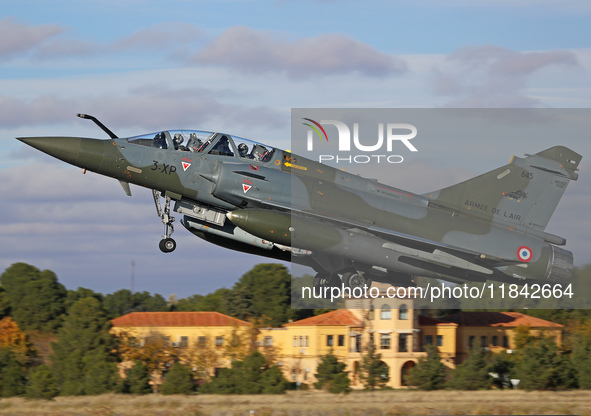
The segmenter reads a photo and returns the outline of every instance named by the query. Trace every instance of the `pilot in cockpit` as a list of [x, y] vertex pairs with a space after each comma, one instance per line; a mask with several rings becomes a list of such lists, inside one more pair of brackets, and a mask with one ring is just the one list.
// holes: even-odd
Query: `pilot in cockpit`
[[187, 143], [187, 149], [192, 152], [197, 152], [201, 145], [202, 145], [202, 141], [199, 139], [195, 133], [191, 133], [189, 139]]
[[266, 157], [269, 155], [269, 151], [263, 146], [259, 144], [256, 144], [252, 151], [253, 158], [259, 161], [265, 161]]
[[184, 140], [183, 136], [180, 134], [178, 133], [174, 135], [173, 141], [175, 150], [182, 150], [186, 151], [187, 149], [186, 147], [182, 146], [181, 146]]
[[253, 156], [249, 154], [249, 150], [247, 145], [244, 143], [240, 143], [238, 146], [239, 153], [240, 157], [249, 159], [253, 159]]
[[217, 144], [215, 146], [210, 152], [210, 154], [215, 154], [225, 156], [233, 156], [234, 154], [231, 149], [229, 143], [228, 137], [224, 136], [222, 136], [219, 140]]
[[166, 138], [164, 133], [162, 132], [161, 132], [157, 134], [156, 135], [154, 139], [154, 146], [157, 148], [166, 149], [167, 147]]

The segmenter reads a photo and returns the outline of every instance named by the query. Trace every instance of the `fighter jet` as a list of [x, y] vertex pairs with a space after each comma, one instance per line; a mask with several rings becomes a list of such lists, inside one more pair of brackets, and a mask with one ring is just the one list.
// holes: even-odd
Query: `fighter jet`
[[157, 212], [166, 230], [159, 247], [165, 254], [175, 250], [173, 212], [182, 215], [181, 224], [192, 233], [209, 242], [226, 248], [309, 266], [315, 270], [314, 287], [322, 288], [345, 285], [350, 288], [370, 286], [373, 281], [412, 286], [417, 275], [458, 283], [488, 280], [519, 283], [533, 281], [566, 283], [570, 279], [573, 263], [573, 253], [560, 247], [566, 244], [566, 239], [544, 231], [569, 182], [578, 178], [577, 168], [583, 156], [563, 146], [556, 146], [522, 158], [513, 156], [509, 164], [447, 188], [420, 195], [336, 169], [301, 156], [231, 134], [201, 131], [171, 130], [120, 139], [93, 116], [78, 114], [82, 118], [93, 120], [110, 138], [104, 139], [73, 137], [31, 137], [17, 139], [71, 165], [119, 180], [126, 194], [131, 196], [130, 183], [152, 189]]

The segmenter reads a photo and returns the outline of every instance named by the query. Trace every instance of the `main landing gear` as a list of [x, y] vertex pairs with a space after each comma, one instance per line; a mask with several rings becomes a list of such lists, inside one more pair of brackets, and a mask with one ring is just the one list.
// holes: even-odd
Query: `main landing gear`
[[174, 229], [173, 223], [176, 219], [170, 215], [170, 207], [171, 199], [169, 196], [165, 196], [164, 210], [160, 203], [160, 195], [158, 191], [152, 189], [154, 200], [156, 207], [157, 213], [165, 227], [165, 234], [159, 244], [160, 250], [165, 253], [169, 253], [175, 250], [177, 245], [174, 239], [171, 238], [172, 233], [173, 235]]
[[341, 284], [351, 289], [359, 288], [362, 289], [371, 287], [373, 279], [365, 274], [354, 271], [356, 272], [348, 272], [343, 274], [342, 281], [338, 274], [336, 273], [321, 272], [316, 275], [313, 280], [313, 287], [317, 289], [336, 287], [341, 287]]

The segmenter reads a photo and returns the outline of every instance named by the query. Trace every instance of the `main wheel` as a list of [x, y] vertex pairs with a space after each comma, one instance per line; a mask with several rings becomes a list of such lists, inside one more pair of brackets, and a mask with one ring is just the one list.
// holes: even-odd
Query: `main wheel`
[[176, 248], [176, 243], [174, 239], [170, 238], [166, 238], [162, 240], [161, 240], [159, 244], [159, 247], [162, 252], [167, 253], [173, 252]]
[[352, 290], [358, 287], [362, 289], [367, 285], [367, 288], [371, 287], [372, 282], [371, 278], [367, 278], [360, 274], [355, 272], [355, 273], [348, 272], [343, 275], [343, 282], [345, 286], [351, 288]]

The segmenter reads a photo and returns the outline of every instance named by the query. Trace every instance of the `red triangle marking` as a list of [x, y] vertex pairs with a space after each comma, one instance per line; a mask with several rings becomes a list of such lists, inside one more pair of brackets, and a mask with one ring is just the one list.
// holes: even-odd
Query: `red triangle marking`
[[245, 193], [252, 188], [252, 185], [248, 185], [243, 183], [242, 185], [243, 189], [244, 194]]

